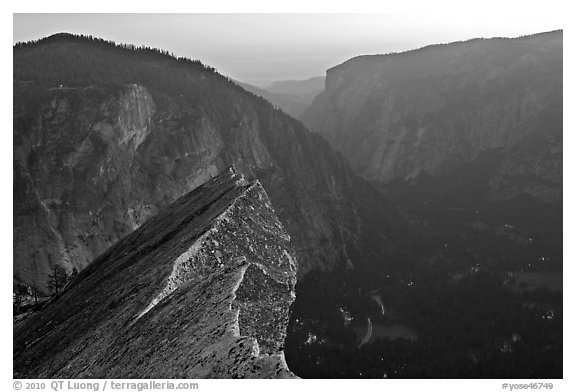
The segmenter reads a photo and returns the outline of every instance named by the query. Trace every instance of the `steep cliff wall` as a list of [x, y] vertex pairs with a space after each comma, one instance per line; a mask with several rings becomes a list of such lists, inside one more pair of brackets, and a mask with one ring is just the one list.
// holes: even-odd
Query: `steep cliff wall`
[[290, 243], [290, 238], [275, 214], [268, 196], [259, 182], [248, 183], [231, 168], [178, 200], [117, 243], [87, 268], [41, 311], [14, 327], [14, 378], [252, 378], [293, 377], [284, 360], [283, 350], [290, 305], [295, 297], [296, 257]]
[[434, 177], [449, 176], [468, 165], [479, 161], [485, 153], [492, 154], [492, 165], [486, 170], [488, 199], [499, 200], [528, 195], [545, 202], [560, 201], [562, 196], [562, 31], [513, 39], [485, 39], [442, 45], [435, 45], [404, 53], [357, 57], [327, 71], [326, 88], [302, 117], [307, 126], [327, 138], [333, 146], [347, 157], [357, 172], [367, 179], [383, 183], [416, 181], [423, 176]]
[[50, 265], [61, 262], [69, 271], [74, 267], [81, 269], [119, 239], [138, 227], [150, 216], [232, 164], [249, 179], [260, 179], [268, 191], [280, 218], [292, 237], [299, 261], [299, 273], [304, 274], [314, 268], [329, 269], [349, 261], [358, 268], [375, 263], [393, 262], [390, 255], [410, 244], [413, 237], [406, 223], [389, 201], [353, 173], [346, 163], [320, 136], [312, 134], [299, 122], [275, 109], [267, 102], [247, 92], [212, 70], [196, 62], [180, 60], [149, 50], [133, 50], [98, 41], [64, 35], [58, 35], [34, 44], [14, 47], [14, 277], [26, 283], [45, 285]]

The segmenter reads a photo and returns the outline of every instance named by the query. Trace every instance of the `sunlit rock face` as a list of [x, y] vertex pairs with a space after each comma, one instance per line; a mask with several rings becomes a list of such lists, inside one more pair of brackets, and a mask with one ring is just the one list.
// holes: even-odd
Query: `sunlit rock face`
[[259, 378], [294, 377], [285, 364], [283, 351], [290, 306], [294, 299], [297, 263], [289, 235], [280, 222], [264, 189], [259, 182], [249, 183], [230, 169], [177, 200], [170, 206], [145, 222], [140, 228], [118, 242], [88, 267], [40, 312], [14, 327], [14, 378]]
[[405, 221], [387, 199], [354, 174], [345, 161], [323, 138], [308, 131], [302, 124], [198, 62], [181, 61], [157, 52], [132, 50], [69, 35], [57, 35], [34, 44], [14, 47], [14, 278], [29, 285], [36, 284], [44, 290], [51, 264], [60, 263], [70, 272], [74, 266], [80, 270], [117, 241], [137, 228], [148, 218], [232, 164], [250, 180], [259, 179], [268, 191], [280, 219], [290, 234], [298, 259], [300, 276], [313, 269], [328, 270], [349, 261], [358, 268], [370, 264], [391, 262], [390, 253], [409, 246], [413, 236]]
[[381, 183], [400, 182], [416, 182], [423, 177], [437, 178], [451, 175], [472, 165], [478, 166], [486, 154], [491, 154], [490, 163], [484, 167], [488, 200], [504, 200], [527, 194], [546, 203], [562, 200], [562, 32], [558, 31], [514, 39], [482, 39], [443, 45], [435, 45], [404, 53], [356, 57], [327, 71], [326, 90], [318, 96], [302, 118], [306, 126], [327, 138], [333, 146], [347, 157], [357, 172], [367, 179]]

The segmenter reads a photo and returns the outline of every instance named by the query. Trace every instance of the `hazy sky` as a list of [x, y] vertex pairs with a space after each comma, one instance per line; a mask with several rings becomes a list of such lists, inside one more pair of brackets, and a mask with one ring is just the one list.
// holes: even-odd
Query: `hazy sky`
[[387, 14], [14, 14], [14, 42], [41, 38], [59, 32], [67, 32], [87, 34], [119, 42], [151, 46], [165, 49], [177, 55], [197, 59], [216, 68], [219, 72], [235, 79], [263, 86], [275, 80], [303, 79], [324, 74], [326, 69], [357, 55], [401, 51], [436, 43], [442, 43], [481, 37], [505, 36], [512, 37], [563, 28], [559, 24], [544, 18], [510, 18], [495, 12], [489, 17], [474, 16], [474, 12], [470, 12], [467, 17], [456, 17], [446, 14], [427, 15]]

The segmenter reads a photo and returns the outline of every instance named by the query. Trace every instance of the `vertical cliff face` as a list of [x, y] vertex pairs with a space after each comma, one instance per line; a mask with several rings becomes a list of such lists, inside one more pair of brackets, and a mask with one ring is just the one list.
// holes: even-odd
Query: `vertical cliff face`
[[249, 183], [230, 169], [181, 198], [117, 243], [91, 264], [57, 297], [41, 311], [14, 328], [14, 378], [246, 378], [293, 377], [284, 360], [283, 350], [290, 305], [294, 299], [297, 263], [288, 234], [277, 217], [266, 192], [259, 182]]
[[62, 263], [69, 271], [74, 267], [81, 269], [111, 245], [138, 227], [150, 216], [232, 164], [249, 179], [259, 178], [268, 191], [281, 220], [292, 237], [299, 261], [299, 273], [303, 274], [312, 269], [330, 269], [339, 263], [369, 268], [370, 264], [391, 262], [390, 255], [411, 243], [413, 237], [407, 225], [386, 198], [352, 173], [347, 164], [320, 136], [312, 134], [300, 123], [198, 62], [177, 59], [152, 50], [135, 50], [100, 41], [60, 34], [34, 44], [15, 46], [14, 56], [14, 277], [26, 283], [44, 285], [51, 264]]
[[327, 71], [326, 88], [302, 117], [306, 125], [326, 137], [334, 147], [347, 157], [357, 172], [367, 179], [383, 183], [416, 181], [425, 176], [439, 178], [452, 175], [457, 171], [481, 160], [483, 154], [493, 153], [493, 164], [486, 172], [488, 198], [495, 200], [509, 199], [521, 195], [528, 195], [546, 202], [561, 200], [562, 187], [562, 31], [514, 39], [475, 40], [447, 45], [436, 45], [404, 53], [357, 57]]
[[[44, 91], [46, 100], [39, 117], [33, 118], [27, 114], [35, 109], [29, 100], [20, 100], [24, 95], [32, 100], [40, 97], [33, 95], [40, 92], [24, 88], [23, 95], [15, 96], [14, 203], [14, 236], [15, 274], [23, 276], [47, 276], [51, 264], [62, 260], [69, 269], [82, 264], [81, 260], [90, 260], [105, 250], [114, 242], [142, 223], [144, 219], [157, 211], [136, 201], [127, 205], [123, 199], [121, 205], [114, 205], [114, 198], [130, 184], [124, 184], [120, 190], [116, 189], [120, 179], [128, 177], [137, 149], [149, 136], [151, 119], [155, 112], [155, 105], [149, 93], [142, 86], [130, 85], [111, 98], [104, 97], [105, 92], [92, 87], [81, 89], [54, 88]], [[123, 219], [113, 219], [113, 215], [120, 215]], [[93, 203], [100, 198], [104, 203]], [[97, 107], [89, 105], [98, 102]]]

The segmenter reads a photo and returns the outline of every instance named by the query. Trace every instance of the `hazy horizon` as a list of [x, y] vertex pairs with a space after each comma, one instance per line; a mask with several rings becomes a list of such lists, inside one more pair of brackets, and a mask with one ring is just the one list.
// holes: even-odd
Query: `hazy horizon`
[[501, 19], [482, 20], [415, 16], [395, 14], [14, 14], [13, 42], [35, 40], [60, 32], [91, 35], [121, 43], [151, 46], [167, 50], [177, 55], [199, 60], [233, 79], [263, 87], [280, 80], [301, 80], [324, 75], [326, 70], [355, 56], [405, 51], [432, 44], [446, 43], [476, 38], [511, 37], [534, 34], [563, 28], [545, 21]]

